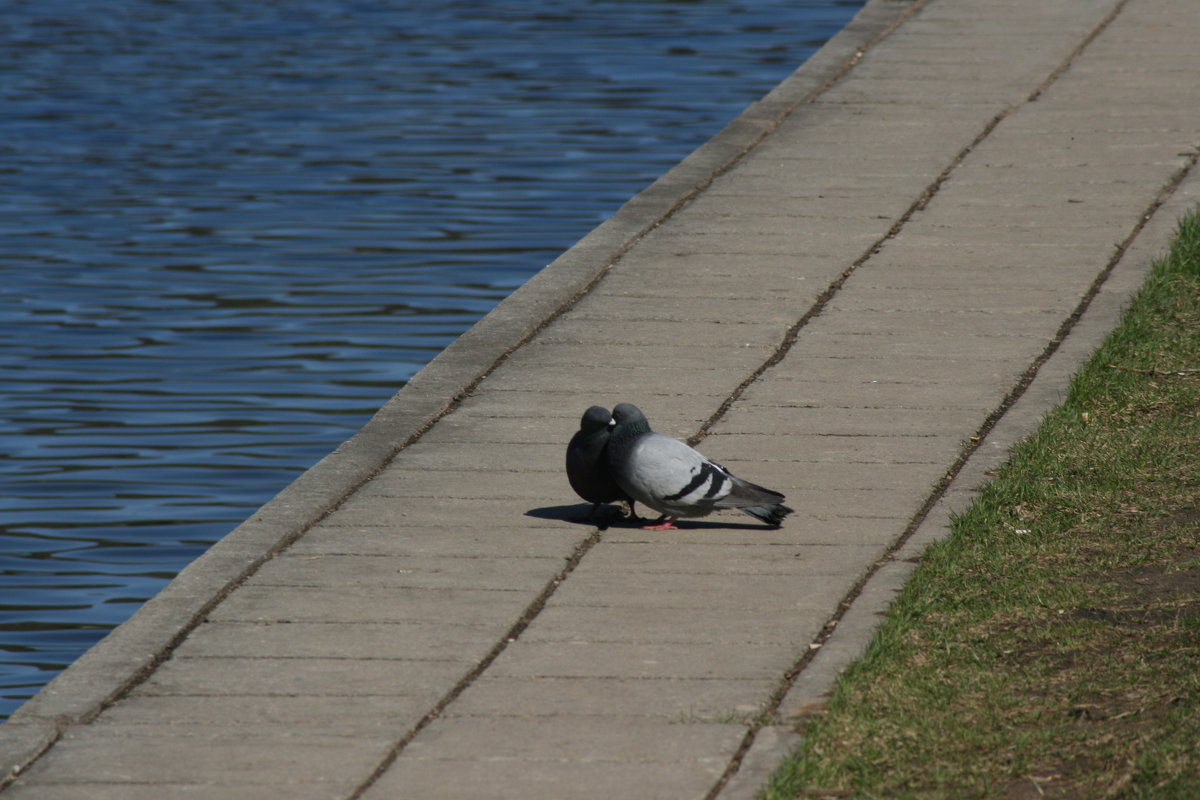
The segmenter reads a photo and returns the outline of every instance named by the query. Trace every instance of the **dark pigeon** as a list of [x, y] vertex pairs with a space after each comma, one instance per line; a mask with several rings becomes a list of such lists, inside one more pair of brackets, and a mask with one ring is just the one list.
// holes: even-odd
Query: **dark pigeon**
[[653, 432], [644, 414], [633, 404], [621, 403], [612, 410], [615, 425], [608, 437], [607, 447], [609, 466], [618, 486], [632, 498], [662, 513], [666, 519], [646, 529], [663, 530], [675, 529], [674, 521], [679, 518], [705, 516], [717, 509], [738, 509], [777, 528], [792, 509], [783, 504], [784, 494], [736, 478], [727, 469], [705, 457], [683, 442]]
[[579, 429], [571, 439], [566, 452], [566, 469], [569, 482], [578, 496], [593, 504], [587, 519], [593, 519], [598, 508], [602, 504], [622, 501], [630, 503], [630, 516], [633, 516], [633, 501], [618, 485], [609, 471], [607, 456], [607, 447], [612, 416], [608, 409], [598, 406], [591, 406], [583, 415]]

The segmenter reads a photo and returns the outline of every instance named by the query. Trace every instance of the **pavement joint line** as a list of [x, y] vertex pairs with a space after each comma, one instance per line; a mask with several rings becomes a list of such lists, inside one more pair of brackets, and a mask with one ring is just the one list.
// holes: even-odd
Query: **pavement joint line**
[[346, 800], [358, 800], [378, 781], [397, 759], [412, 740], [427, 726], [442, 715], [445, 710], [491, 666], [510, 644], [516, 641], [543, 609], [557, 590], [594, 546], [600, 542], [603, 530], [597, 528], [577, 546], [565, 565], [554, 577], [549, 580], [541, 592], [526, 608], [516, 623], [493, 646], [486, 655], [449, 690], [405, 735], [395, 742], [374, 770], [352, 791]]
[[[997, 113], [967, 145], [962, 148], [950, 162], [925, 188], [884, 234], [874, 242], [816, 298], [812, 305], [785, 333], [781, 342], [774, 353], [736, 388], [715, 412], [703, 422], [698, 431], [686, 440], [688, 444], [694, 446], [706, 436], [710, 428], [718, 422], [743, 393], [769, 369], [781, 362], [798, 339], [800, 331], [814, 318], [822, 313], [853, 274], [873, 256], [879, 254], [890, 240], [895, 239], [916, 213], [924, 210], [957, 168], [990, 136], [1001, 123], [1021, 107], [1034, 102], [1065, 73], [1079, 56], [1116, 18], [1130, 0], [1121, 0], [1074, 50], [1054, 69], [1022, 103], [1010, 106]], [[914, 7], [898, 24], [921, 9]]]
[[1046, 90], [1056, 82], [1059, 77], [1066, 72], [1077, 59], [1111, 24], [1124, 10], [1131, 0], [1119, 0], [1113, 8], [1081, 42], [1067, 58], [1027, 99], [1028, 103], [1036, 102]]
[[[633, 235], [613, 253], [605, 266], [599, 270], [585, 286], [541, 321], [538, 326], [501, 355], [487, 370], [483, 372], [437, 416], [393, 453], [392, 458], [402, 449], [412, 444], [437, 421], [455, 409], [466, 396], [518, 349], [528, 343], [557, 319], [572, 309], [604, 280], [614, 266], [648, 234], [673, 217], [721, 176], [732, 169], [795, 113], [838, 84], [861, 60], [864, 55], [927, 5], [932, 0], [912, 0], [886, 27], [856, 48], [854, 54], [846, 60], [821, 84], [793, 102], [753, 136], [743, 143], [738, 152], [710, 171], [704, 179], [697, 182], [657, 218]], [[709, 425], [714, 424], [740, 394], [770, 366], [782, 359], [785, 353], [758, 370], [734, 390], [733, 395], [702, 426], [699, 433], [688, 439], [690, 445], [702, 439]], [[804, 322], [816, 315], [810, 312], [803, 317]]]
[[[727, 768], [703, 800], [717, 800], [725, 787], [734, 777], [753, 745], [758, 732], [770, 724], [766, 721], [777, 716], [780, 705], [797, 678], [834, 634], [839, 624], [871, 581], [889, 564], [895, 563], [896, 557], [942, 498], [990, 432], [1028, 389], [1045, 363], [1051, 358], [1086, 312], [1130, 247], [1154, 215], [1184, 181], [1200, 159], [1200, 148], [1188, 154], [1188, 161], [1168, 179], [1154, 199], [1138, 217], [1132, 229], [1114, 248], [1114, 252], [1071, 313], [1062, 323], [1043, 351], [1033, 360], [999, 404], [964, 445], [958, 457], [935, 485], [902, 533], [883, 556], [875, 561], [838, 604], [836, 609], [772, 694], [758, 720], [749, 727], [741, 745], [731, 757]], [[915, 213], [924, 208], [956, 168], [1006, 119], [1023, 106], [1037, 101], [1087, 48], [1119, 15], [1130, 0], [1120, 0], [1111, 11], [1021, 105], [1009, 107], [995, 116], [972, 142], [964, 148], [879, 241], [828, 286], [814, 304], [788, 331], [779, 351], [742, 383], [693, 438], [698, 442], [748, 387], [768, 369], [781, 361], [798, 338], [801, 328], [821, 312], [855, 271], [881, 250], [886, 240], [894, 238]]]
[[1035, 358], [1000, 404], [984, 421], [911, 519], [903, 532], [883, 556], [875, 561], [842, 599], [807, 649], [784, 675], [780, 685], [772, 694], [760, 715], [760, 720], [750, 727], [741, 746], [731, 757], [729, 767], [703, 800], [718, 800], [723, 789], [736, 774], [741, 763], [753, 745], [758, 732], [774, 724], [766, 720], [775, 719], [782, 702], [800, 675], [835, 634], [839, 624], [851, 610], [868, 585], [887, 567], [897, 562], [897, 557], [949, 489], [987, 437], [1005, 415], [1021, 398], [1036, 378], [1039, 371], [1056, 352], [1085, 313], [1129, 248], [1154, 215], [1190, 173], [1200, 158], [1200, 149], [1189, 155], [1189, 161], [1169, 179], [1155, 199], [1139, 217], [1131, 232], [1115, 246], [1115, 251], [1072, 313], [1062, 324], [1043, 352]]
[[[1006, 400], [971, 439], [968, 447], [886, 555], [873, 563], [869, 570], [838, 605], [834, 613], [785, 677], [787, 688], [779, 697], [779, 702], [765, 710], [757, 727], [748, 732], [744, 749], [735, 754], [738, 766], [748, 757], [760, 731], [767, 730], [782, 732], [779, 717], [779, 706], [788, 696], [803, 672], [840, 632], [839, 625], [850, 614], [883, 613], [887, 604], [874, 608], [860, 608], [859, 599], [876, 583], [894, 583], [896, 592], [903, 587], [917, 562], [920, 552], [899, 556], [911, 547], [916, 533], [930, 518], [930, 514], [945, 497], [988, 436], [1022, 398], [1042, 368], [1059, 350], [1066, 337], [1079, 322], [1132, 245], [1157, 212], [1191, 173], [1200, 157], [1198, 151], [1189, 155], [1189, 161], [1169, 179], [1116, 250], [1079, 304], [1040, 357], [1035, 360]], [[808, 687], [803, 700], [809, 706], [834, 689], [833, 682], [856, 656], [848, 652], [833, 657], [834, 663], [824, 668], [833, 676], [822, 681], [820, 675], [812, 688]], [[758, 761], [770, 759], [772, 772], [784, 755], [803, 739], [802, 735], [792, 734], [782, 746], [777, 742], [762, 748], [771, 752], [758, 753]], [[721, 792], [738, 773], [734, 768], [704, 800], [720, 800]], [[760, 787], [747, 784], [738, 787], [739, 793], [727, 800], [741, 800], [745, 790], [756, 791]], [[877, 622], [870, 622], [870, 629], [877, 627]]]
[[941, 500], [988, 435], [1012, 407], [1020, 400], [1046, 362], [1053, 356], [1085, 313], [1129, 248], [1154, 215], [1187, 177], [1200, 159], [1200, 150], [1189, 154], [1188, 162], [1173, 174], [1124, 239], [1115, 245], [1114, 252], [1075, 309], [1062, 324], [1043, 352], [1032, 362], [1000, 404], [985, 420], [964, 447], [960, 455], [934, 487], [905, 529], [884, 556], [874, 562], [840, 602], [807, 649], [784, 675], [783, 680], [766, 705], [759, 721], [748, 730], [742, 745], [731, 758], [729, 767], [703, 800], [718, 800], [723, 789], [736, 775], [741, 763], [752, 747], [759, 731], [774, 724], [767, 721], [776, 717], [780, 705], [800, 675], [835, 634], [839, 624], [851, 610], [868, 585], [888, 566], [897, 563], [897, 554], [904, 550], [909, 541]]

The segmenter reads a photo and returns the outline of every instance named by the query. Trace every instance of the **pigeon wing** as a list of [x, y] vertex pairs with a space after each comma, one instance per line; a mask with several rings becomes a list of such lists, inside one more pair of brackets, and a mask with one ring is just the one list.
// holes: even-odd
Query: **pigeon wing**
[[666, 514], [689, 516], [707, 514], [733, 490], [733, 482], [727, 471], [681, 441], [653, 433], [642, 438], [634, 452], [627, 478], [631, 490], [644, 495], [646, 504]]
[[627, 499], [610, 474], [606, 457], [607, 431], [591, 432], [579, 431], [572, 439], [566, 452], [566, 468], [568, 479], [572, 487], [581, 498], [593, 503], [604, 503]]

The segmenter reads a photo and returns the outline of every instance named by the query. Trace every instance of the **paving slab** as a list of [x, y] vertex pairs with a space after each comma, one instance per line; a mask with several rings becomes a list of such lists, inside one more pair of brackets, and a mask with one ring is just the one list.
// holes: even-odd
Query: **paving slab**
[[[854, 21], [796, 73], [527, 283], [429, 364], [357, 434], [261, 509], [0, 727], [5, 798], [599, 798], [750, 799], [797, 740], [792, 724], [824, 700], [920, 557], [1018, 440], [1062, 397], [1069, 376], [1112, 326], [1182, 213], [1200, 200], [1195, 164], [1200, 134], [1200, 21], [1189, 0], [870, 0]], [[680, 532], [643, 531], [609, 506], [592, 522], [562, 475], [563, 450], [587, 405], [637, 401], [660, 432], [687, 439], [750, 480], [784, 490], [796, 512], [776, 531], [734, 511], [687, 523]]]
[[378, 695], [249, 695], [155, 694], [140, 688], [92, 723], [98, 726], [147, 726], [159, 731], [185, 728], [228, 729], [232, 732], [275, 727], [339, 736], [393, 737], [410, 723], [411, 717], [428, 704], [428, 699], [414, 695], [409, 701], [389, 695], [385, 701]]
[[751, 720], [763, 711], [762, 703], [745, 703], [747, 696], [768, 696], [776, 681], [762, 678], [740, 680], [727, 677], [720, 679], [640, 676], [633, 679], [629, 676], [522, 674], [504, 676], [488, 674], [477, 681], [445, 711], [445, 718], [505, 717], [540, 718], [565, 717], [603, 717], [653, 719], [669, 724], [692, 724], [699, 723], [740, 724]]
[[[369, 769], [385, 755], [390, 743], [389, 737], [339, 736], [307, 731], [296, 732], [273, 726], [232, 733], [224, 726], [215, 729], [144, 725], [128, 726], [108, 725], [89, 728], [86, 735], [67, 734], [54, 747], [53, 774], [37, 763], [29, 773], [29, 780], [46, 785], [162, 784], [166, 793], [173, 784], [260, 784], [264, 762], [272, 764], [289, 776], [288, 784], [337, 783], [338, 794], [350, 790], [364, 769]], [[141, 755], [133, 764], [121, 754], [136, 749]], [[27, 794], [20, 785], [12, 796]], [[32, 789], [27, 796], [39, 796], [40, 789]], [[181, 759], [181, 750], [190, 755]]]
[[493, 644], [489, 629], [483, 626], [461, 625], [455, 626], [424, 621], [357, 623], [352, 626], [332, 620], [323, 622], [231, 621], [209, 621], [198, 627], [174, 652], [177, 657], [219, 657], [236, 658], [246, 652], [246, 642], [253, 642], [256, 658], [285, 658], [342, 659], [352, 654], [356, 657], [385, 660], [413, 658], [415, 653], [427, 661], [475, 664], [483, 658]]
[[[636, 797], [652, 800], [672, 800], [681, 796], [699, 796], [721, 775], [723, 755], [735, 749], [728, 745], [723, 748], [714, 746], [709, 749], [715, 755], [701, 760], [615, 762], [590, 758], [553, 760], [497, 759], [485, 762], [473, 759], [428, 762], [409, 759], [390, 770], [363, 796], [369, 800], [400, 797], [418, 797], [430, 800], [455, 800], [462, 797], [495, 797], [498, 791], [509, 797], [551, 797], [584, 800], [611, 800], [612, 772], [619, 771], [624, 782], [637, 787]], [[731, 739], [740, 734], [732, 730]], [[722, 738], [716, 744], [727, 744]]]

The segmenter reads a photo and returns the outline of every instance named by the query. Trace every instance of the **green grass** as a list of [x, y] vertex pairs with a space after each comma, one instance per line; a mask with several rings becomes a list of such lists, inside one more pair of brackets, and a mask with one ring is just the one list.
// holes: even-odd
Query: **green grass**
[[845, 673], [827, 709], [806, 722], [802, 747], [763, 795], [768, 800], [829, 797], [956, 798], [1200, 798], [1200, 212], [1181, 220], [1172, 251], [1158, 263], [1118, 329], [1073, 380], [1068, 398], [1015, 452], [973, 506], [954, 522], [950, 537], [930, 548], [863, 658]]

